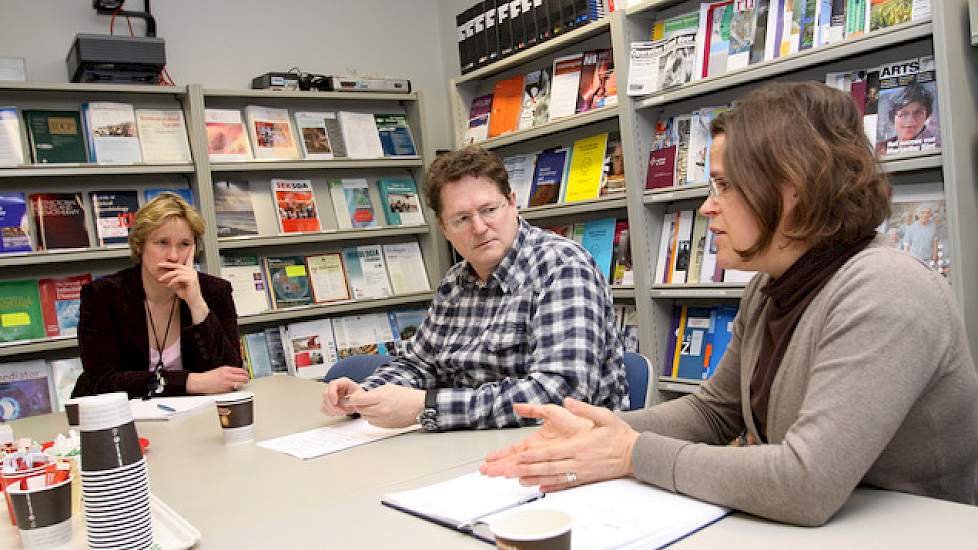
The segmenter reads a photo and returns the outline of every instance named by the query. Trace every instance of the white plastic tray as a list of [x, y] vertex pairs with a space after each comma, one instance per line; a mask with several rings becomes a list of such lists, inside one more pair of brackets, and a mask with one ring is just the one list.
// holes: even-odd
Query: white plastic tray
[[[155, 495], [150, 492], [150, 502], [153, 519], [153, 527], [156, 545], [161, 550], [183, 550], [191, 548], [200, 540], [201, 534], [197, 529]], [[21, 549], [20, 538], [18, 529], [10, 524], [4, 498], [0, 495], [0, 548]], [[73, 536], [71, 544], [65, 548], [78, 549], [87, 549], [87, 538], [83, 516], [80, 512], [73, 519]]]

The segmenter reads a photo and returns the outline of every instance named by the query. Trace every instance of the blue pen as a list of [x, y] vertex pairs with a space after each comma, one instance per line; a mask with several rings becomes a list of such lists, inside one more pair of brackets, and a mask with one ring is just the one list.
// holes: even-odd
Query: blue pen
[[172, 407], [162, 403], [157, 403], [157, 407], [162, 410], [168, 412], [176, 412], [176, 409]]

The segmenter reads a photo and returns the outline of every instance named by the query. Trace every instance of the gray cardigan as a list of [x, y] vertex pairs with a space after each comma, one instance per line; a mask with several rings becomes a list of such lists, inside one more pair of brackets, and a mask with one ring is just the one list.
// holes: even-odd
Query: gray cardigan
[[844, 503], [858, 484], [974, 504], [978, 493], [978, 376], [968, 347], [964, 324], [946, 281], [914, 259], [884, 246], [879, 238], [843, 265], [826, 283], [799, 320], [771, 389], [767, 426], [768, 444], [745, 447], [725, 446], [743, 430], [757, 437], [750, 406], [749, 387], [761, 344], [768, 299], [759, 291], [770, 279], [766, 274], [755, 277], [746, 289], [734, 326], [732, 339], [714, 376], [697, 393], [650, 408], [621, 414], [640, 435], [632, 456], [637, 479], [707, 501], [783, 522], [813, 526], [824, 524]]

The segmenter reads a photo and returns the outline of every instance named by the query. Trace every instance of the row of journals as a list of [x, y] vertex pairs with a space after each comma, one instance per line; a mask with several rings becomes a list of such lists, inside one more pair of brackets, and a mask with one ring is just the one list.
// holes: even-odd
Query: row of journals
[[[243, 366], [253, 378], [286, 373], [307, 378], [316, 378], [325, 374], [336, 359], [356, 354], [376, 354], [397, 355], [403, 352], [404, 346], [414, 335], [427, 314], [425, 308], [402, 308], [379, 314], [357, 315], [303, 322], [242, 334], [240, 338]], [[69, 398], [83, 367], [78, 357], [65, 359], [20, 361], [0, 364], [0, 422], [64, 410], [64, 402]], [[638, 323], [634, 306], [616, 306], [615, 311], [618, 329], [626, 351], [638, 353]]]
[[789, 56], [803, 51], [836, 43], [899, 24], [926, 19], [930, 16], [930, 0], [722, 0], [699, 3], [699, 10], [656, 20], [652, 28], [650, 41], [631, 43], [628, 95], [644, 95], [702, 79], [717, 76], [755, 64]]
[[335, 158], [368, 159], [391, 157], [417, 156], [417, 150], [405, 113], [322, 112], [298, 111], [291, 113], [286, 109], [249, 105], [244, 108], [244, 119], [241, 111], [236, 109], [205, 109], [205, 118], [209, 157], [212, 162], [239, 162], [253, 160], [295, 160], [301, 158], [312, 160], [326, 160]]
[[[329, 193], [339, 230], [378, 227], [378, 219], [371, 194], [372, 187], [378, 191], [386, 226], [425, 225], [425, 221], [415, 181], [408, 177], [380, 178], [375, 185], [366, 178], [345, 178], [328, 180]], [[265, 182], [219, 181], [213, 186], [218, 237], [249, 236], [260, 235], [258, 218], [262, 202], [257, 200], [259, 195], [266, 192]], [[315, 190], [312, 180], [299, 180], [272, 178], [270, 182], [279, 231], [285, 233], [320, 231], [324, 229], [317, 204]]]
[[617, 87], [612, 49], [599, 49], [556, 58], [552, 67], [533, 71], [525, 75], [518, 75], [497, 81], [491, 94], [477, 97], [472, 101], [465, 143], [476, 143], [508, 133], [528, 129], [565, 117], [617, 104]]
[[183, 112], [179, 110], [137, 109], [131, 104], [107, 102], [91, 102], [81, 104], [81, 110], [23, 110], [30, 155], [25, 157], [22, 141], [22, 131], [17, 107], [0, 107], [0, 167], [12, 167], [28, 164], [71, 163], [130, 164], [139, 163], [156, 164], [192, 162]]
[[6, 342], [75, 335], [79, 319], [81, 287], [92, 280], [92, 274], [80, 274], [71, 276], [25, 280], [12, 280], [0, 281], [0, 342]]
[[251, 315], [270, 310], [320, 303], [334, 303], [354, 300], [375, 299], [427, 291], [431, 289], [418, 241], [400, 243], [374, 244], [346, 247], [339, 251], [320, 253], [307, 256], [280, 256], [259, 258], [255, 256], [222, 256], [221, 276], [232, 284], [234, 302], [238, 315]]
[[710, 219], [692, 210], [679, 210], [664, 214], [653, 284], [681, 284], [731, 282], [747, 283], [755, 273], [753, 272], [722, 268], [717, 264], [717, 249], [714, 241], [715, 235], [709, 228]]
[[687, 380], [706, 380], [713, 375], [732, 337], [733, 323], [738, 311], [738, 305], [695, 306], [678, 304], [673, 306], [664, 363], [663, 376]]
[[460, 63], [460, 69], [463, 74], [529, 48], [597, 20], [615, 10], [616, 0], [486, 0], [476, 2], [468, 9], [456, 15], [457, 39]]
[[595, 199], [605, 196], [625, 193], [625, 180], [621, 138], [617, 133], [603, 133], [576, 140], [572, 146], [555, 147], [533, 153], [512, 155], [503, 159], [511, 188], [516, 194], [516, 207], [522, 208], [543, 206], [560, 203], [570, 203]]
[[[140, 206], [139, 198], [140, 192], [136, 190], [105, 190], [86, 193], [35, 193], [28, 196], [21, 192], [0, 192], [0, 253], [7, 253], [76, 248], [86, 248], [92, 246], [88, 227], [93, 227], [97, 246], [125, 245], [128, 241], [128, 236]], [[173, 192], [193, 204], [192, 192], [187, 188], [146, 188], [141, 191], [144, 205], [162, 192]]]
[[634, 284], [634, 277], [632, 257], [630, 245], [628, 219], [604, 218], [568, 225], [542, 227], [545, 229], [575, 241], [588, 251], [610, 284], [617, 286], [629, 286]]

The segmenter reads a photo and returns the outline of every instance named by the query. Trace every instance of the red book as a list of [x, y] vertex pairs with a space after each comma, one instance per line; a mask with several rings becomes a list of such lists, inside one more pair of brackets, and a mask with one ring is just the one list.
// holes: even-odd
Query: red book
[[677, 149], [677, 145], [674, 145], [660, 149], [651, 151], [649, 161], [645, 189], [652, 189], [670, 187], [675, 186], [675, 165]]
[[80, 293], [82, 286], [92, 281], [92, 276], [88, 274], [59, 278], [47, 278], [38, 280], [38, 284], [45, 331], [48, 337], [75, 335], [79, 317], [80, 301]]
[[70, 248], [86, 248], [90, 246], [89, 237], [87, 230], [86, 214], [80, 193], [45, 193], [30, 195], [30, 201], [37, 232], [38, 250], [46, 250]]

